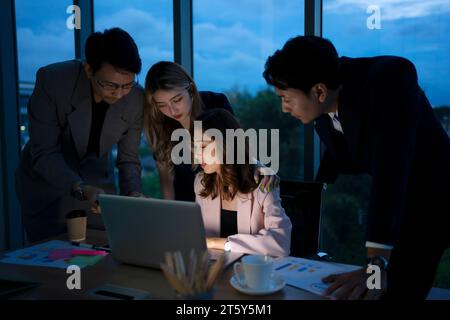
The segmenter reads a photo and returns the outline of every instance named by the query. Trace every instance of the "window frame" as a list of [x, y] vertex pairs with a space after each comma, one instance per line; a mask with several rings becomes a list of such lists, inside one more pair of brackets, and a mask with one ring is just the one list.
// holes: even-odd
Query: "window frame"
[[[19, 247], [24, 245], [22, 222], [19, 203], [14, 191], [14, 170], [19, 162], [21, 146], [19, 125], [19, 103], [17, 49], [15, 11], [15, 0], [7, 0], [0, 3], [0, 16], [2, 23], [3, 36], [1, 40], [0, 69], [1, 73], [0, 84], [1, 99], [0, 104], [5, 107], [0, 109], [0, 118], [3, 122], [0, 131], [0, 160], [2, 164], [0, 171], [0, 197], [2, 205], [2, 214], [0, 214], [0, 250]], [[194, 72], [193, 57], [193, 0], [173, 0], [174, 48], [174, 57], [175, 61], [185, 67], [193, 77]], [[74, 58], [79, 59], [84, 59], [84, 45], [87, 38], [94, 30], [94, 0], [73, 0], [73, 4], [79, 6], [81, 10], [81, 29], [74, 29], [74, 41], [75, 46]], [[304, 181], [314, 180], [320, 160], [320, 141], [314, 130], [314, 124], [305, 125]], [[304, 0], [305, 6], [305, 34], [322, 35], [322, 0]]]

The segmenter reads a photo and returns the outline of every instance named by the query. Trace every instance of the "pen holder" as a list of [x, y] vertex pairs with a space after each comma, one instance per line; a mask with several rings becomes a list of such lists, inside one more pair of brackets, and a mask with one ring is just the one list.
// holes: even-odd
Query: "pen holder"
[[178, 299], [183, 300], [212, 300], [214, 295], [215, 290], [213, 288], [209, 290], [204, 292], [189, 294], [182, 294], [178, 293]]
[[165, 257], [165, 263], [161, 263], [161, 269], [166, 279], [170, 285], [177, 293], [178, 299], [191, 300], [205, 300], [213, 298], [213, 288], [223, 269], [225, 259], [224, 255], [220, 256], [210, 267], [209, 260], [209, 255], [207, 251], [197, 255], [194, 250], [191, 250], [189, 262], [185, 264], [181, 252], [178, 251], [173, 253], [166, 252]]

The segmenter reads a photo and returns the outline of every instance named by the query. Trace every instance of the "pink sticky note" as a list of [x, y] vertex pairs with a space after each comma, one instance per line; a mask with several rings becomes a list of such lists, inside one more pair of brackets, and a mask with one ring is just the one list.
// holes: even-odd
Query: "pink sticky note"
[[48, 259], [52, 260], [67, 259], [72, 257], [72, 253], [73, 249], [69, 248], [65, 248], [63, 249], [54, 249], [50, 251], [48, 255]]
[[80, 256], [78, 255], [93, 256], [99, 255], [104, 256], [108, 254], [104, 251], [89, 250], [77, 249], [73, 249], [72, 252], [72, 256]]

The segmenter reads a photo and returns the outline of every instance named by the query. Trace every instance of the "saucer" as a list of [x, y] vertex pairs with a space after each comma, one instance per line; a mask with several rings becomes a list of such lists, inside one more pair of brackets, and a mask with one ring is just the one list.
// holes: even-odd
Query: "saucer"
[[284, 287], [286, 283], [285, 282], [281, 277], [277, 275], [273, 275], [272, 278], [271, 284], [270, 284], [269, 288], [261, 289], [257, 289], [249, 288], [246, 286], [241, 286], [241, 285], [235, 277], [234, 275], [233, 275], [230, 280], [230, 284], [237, 290], [243, 293], [251, 295], [262, 295], [271, 294], [276, 292], [280, 290]]

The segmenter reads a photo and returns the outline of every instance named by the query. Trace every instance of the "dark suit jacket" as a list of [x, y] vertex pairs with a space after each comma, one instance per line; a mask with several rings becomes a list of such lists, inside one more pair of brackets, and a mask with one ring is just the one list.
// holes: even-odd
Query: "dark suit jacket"
[[345, 135], [340, 134], [332, 128], [331, 119], [328, 115], [323, 115], [316, 119], [315, 128], [326, 148], [316, 179], [323, 182], [333, 182], [339, 173], [350, 174], [367, 173], [372, 176], [372, 188], [368, 215], [367, 240], [387, 244], [395, 244], [398, 238], [400, 227], [410, 215], [420, 216], [419, 223], [425, 234], [433, 234], [433, 226], [437, 226], [443, 213], [441, 208], [448, 208], [450, 169], [450, 139], [435, 116], [429, 102], [418, 84], [415, 66], [409, 61], [400, 57], [383, 56], [379, 57], [350, 59], [342, 56], [340, 70], [343, 87], [339, 99], [338, 114]]
[[108, 108], [106, 113], [100, 140], [99, 157], [86, 157], [87, 149], [91, 126], [91, 115], [92, 103], [91, 86], [80, 61], [74, 60], [50, 65], [39, 69], [37, 73], [36, 84], [28, 105], [30, 139], [21, 154], [21, 162], [16, 174], [17, 191], [25, 217], [39, 212], [61, 197], [69, 194], [74, 183], [81, 180], [88, 184], [97, 185], [114, 192], [113, 168], [109, 159], [113, 145], [117, 144], [117, 159], [116, 163], [119, 173], [119, 186], [122, 194], [141, 190], [140, 174], [141, 168], [138, 152], [143, 122], [143, 90], [139, 87], [133, 88], [130, 93]]

